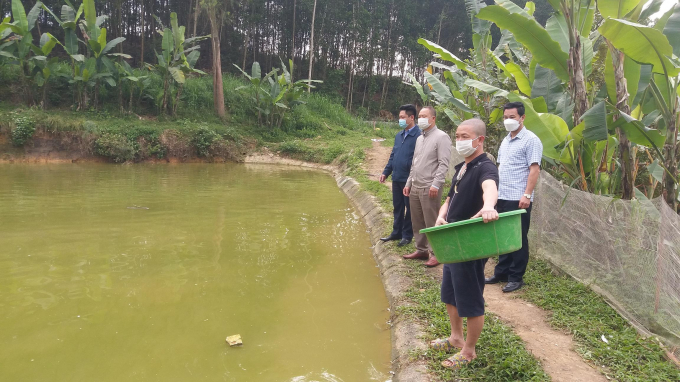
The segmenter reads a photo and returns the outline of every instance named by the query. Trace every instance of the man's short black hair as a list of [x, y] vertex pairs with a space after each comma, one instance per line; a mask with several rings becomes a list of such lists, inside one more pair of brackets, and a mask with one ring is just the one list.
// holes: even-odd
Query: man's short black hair
[[510, 109], [517, 109], [517, 112], [520, 117], [524, 115], [525, 113], [525, 108], [523, 103], [521, 102], [509, 102], [511, 103], [506, 103], [503, 107], [503, 111]]
[[415, 118], [417, 111], [416, 107], [412, 104], [405, 104], [407, 105], [402, 105], [399, 109], [400, 111], [404, 110], [407, 116], [411, 116]]

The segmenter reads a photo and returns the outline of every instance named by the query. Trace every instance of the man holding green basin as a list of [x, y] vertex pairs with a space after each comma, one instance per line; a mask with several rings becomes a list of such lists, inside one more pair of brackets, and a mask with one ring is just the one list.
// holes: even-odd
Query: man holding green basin
[[[499, 215], [495, 208], [498, 198], [499, 173], [497, 168], [485, 153], [483, 146], [487, 128], [481, 119], [470, 119], [461, 123], [456, 132], [456, 151], [466, 159], [455, 167], [456, 171], [452, 181], [452, 185], [445, 203], [441, 206], [436, 223], [437, 226], [478, 217], [482, 217], [485, 223], [499, 219]], [[429, 347], [439, 350], [448, 350], [461, 349], [458, 353], [442, 362], [442, 366], [453, 369], [460, 369], [477, 357], [475, 348], [482, 331], [484, 323], [485, 304], [483, 294], [485, 283], [484, 269], [487, 259], [480, 259], [464, 262], [444, 265], [441, 289], [441, 301], [445, 303], [451, 326], [451, 335], [447, 338], [438, 339], [431, 342]], [[467, 339], [463, 332], [463, 318], [467, 318]]]

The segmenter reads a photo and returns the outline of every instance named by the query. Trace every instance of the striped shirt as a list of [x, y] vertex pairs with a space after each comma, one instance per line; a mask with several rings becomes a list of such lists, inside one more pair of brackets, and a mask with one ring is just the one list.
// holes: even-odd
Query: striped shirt
[[[499, 199], [513, 201], [517, 201], [521, 199], [526, 190], [531, 164], [541, 164], [543, 147], [539, 138], [524, 126], [519, 133], [512, 139], [509, 133], [503, 140], [499, 149], [497, 161], [499, 165]], [[531, 201], [533, 201], [533, 192]]]

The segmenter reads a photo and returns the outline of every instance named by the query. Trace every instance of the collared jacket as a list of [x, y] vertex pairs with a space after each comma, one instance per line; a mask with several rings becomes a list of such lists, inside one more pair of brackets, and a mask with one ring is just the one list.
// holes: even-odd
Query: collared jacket
[[392, 181], [397, 182], [406, 182], [409, 176], [413, 159], [416, 142], [417, 138], [421, 135], [421, 131], [417, 125], [406, 131], [405, 129], [396, 134], [393, 148], [388, 162], [383, 172], [383, 175], [388, 176], [392, 175]]
[[406, 183], [406, 187], [421, 188], [428, 188], [433, 187], [439, 189], [443, 186], [448, 169], [452, 150], [452, 141], [450, 135], [434, 126], [426, 131], [422, 132], [421, 136], [417, 138], [410, 175]]

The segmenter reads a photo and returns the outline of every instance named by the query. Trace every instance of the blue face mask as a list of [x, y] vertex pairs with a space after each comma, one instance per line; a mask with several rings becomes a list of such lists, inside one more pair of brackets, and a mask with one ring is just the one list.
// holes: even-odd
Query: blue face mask
[[407, 126], [406, 120], [404, 119], [399, 119], [399, 126], [402, 128], [406, 128]]

